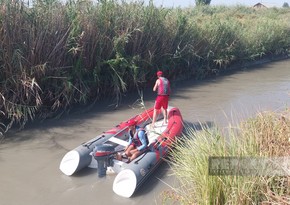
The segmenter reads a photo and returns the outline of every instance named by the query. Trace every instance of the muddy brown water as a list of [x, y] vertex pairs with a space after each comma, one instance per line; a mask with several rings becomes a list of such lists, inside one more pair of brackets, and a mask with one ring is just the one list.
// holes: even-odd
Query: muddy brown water
[[[136, 114], [142, 111], [134, 102], [140, 97], [134, 93], [123, 97], [122, 105], [115, 110], [105, 102], [95, 105], [89, 112], [81, 113], [75, 113], [57, 120], [49, 120], [42, 122], [35, 122], [20, 132], [11, 131], [4, 143], [0, 144], [0, 205], [7, 205], [88, 205], [99, 204], [110, 205], [120, 204], [133, 205], [162, 204], [162, 193], [176, 186], [177, 182], [171, 172], [168, 164], [163, 163], [140, 189], [129, 199], [117, 196], [112, 190], [112, 186], [115, 175], [108, 175], [104, 178], [98, 178], [96, 170], [88, 168], [71, 177], [63, 175], [58, 167], [61, 160], [65, 153], [101, 133]], [[290, 88], [290, 60], [283, 60], [255, 66], [254, 69], [242, 70], [201, 82], [196, 82], [189, 80], [173, 84], [173, 93], [170, 100], [170, 104], [180, 108], [184, 119], [188, 124], [209, 123], [214, 123], [220, 126], [227, 126], [229, 122], [234, 123], [252, 116], [259, 111], [269, 110], [274, 111], [281, 111], [289, 106], [290, 102], [289, 94]], [[149, 88], [143, 95], [146, 108], [153, 106], [155, 96]]]

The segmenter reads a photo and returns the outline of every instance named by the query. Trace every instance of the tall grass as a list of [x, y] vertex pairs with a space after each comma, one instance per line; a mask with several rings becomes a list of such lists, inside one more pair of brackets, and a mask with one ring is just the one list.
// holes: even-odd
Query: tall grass
[[167, 77], [171, 80], [186, 78], [201, 79], [226, 69], [232, 64], [246, 60], [256, 60], [267, 55], [279, 55], [288, 53], [290, 44], [289, 33], [289, 11], [284, 9], [271, 9], [259, 11], [244, 7], [221, 7], [201, 6], [194, 8], [171, 8], [155, 7], [152, 3], [145, 5], [141, 2], [119, 3], [115, 0], [92, 1], [88, 0], [81, 1], [69, 0], [64, 3], [59, 0], [36, 0], [29, 6], [20, 1], [1, 0], [0, 5], [0, 97], [1, 122], [10, 125], [18, 123], [23, 126], [27, 121], [40, 116], [44, 118], [52, 116], [57, 112], [67, 111], [75, 105], [92, 103], [107, 97], [113, 97], [117, 106], [125, 93], [137, 89], [152, 86], [156, 70], [160, 69], [166, 72]]
[[270, 112], [262, 113], [253, 118], [241, 123], [239, 127], [232, 127], [228, 130], [222, 130], [216, 127], [205, 127], [200, 131], [196, 131], [191, 127], [187, 127], [186, 133], [183, 139], [178, 142], [176, 147], [172, 151], [172, 157], [171, 159], [173, 171], [180, 182], [180, 187], [177, 188], [175, 194], [181, 204], [233, 204], [237, 205], [252, 204], [290, 204], [290, 176], [243, 176], [239, 175], [233, 176], [212, 176], [208, 174], [209, 166], [208, 161], [210, 156], [227, 157], [265, 157], [290, 156], [290, 129], [290, 117], [288, 110], [282, 118], [280, 114]]

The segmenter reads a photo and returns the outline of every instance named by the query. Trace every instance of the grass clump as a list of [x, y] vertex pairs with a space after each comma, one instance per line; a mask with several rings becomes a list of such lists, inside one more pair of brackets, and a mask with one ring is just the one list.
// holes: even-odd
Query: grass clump
[[248, 157], [252, 158], [257, 157], [290, 157], [290, 112], [286, 111], [283, 115], [271, 112], [260, 113], [255, 117], [241, 123], [238, 127], [222, 130], [216, 127], [209, 127], [203, 126], [200, 132], [191, 127], [187, 127], [183, 138], [179, 140], [172, 152], [171, 164], [173, 171], [180, 183], [180, 187], [175, 190], [176, 198], [182, 204], [233, 204], [237, 205], [254, 204], [290, 204], [290, 176], [262, 175], [219, 175], [217, 176], [209, 175], [209, 157]]

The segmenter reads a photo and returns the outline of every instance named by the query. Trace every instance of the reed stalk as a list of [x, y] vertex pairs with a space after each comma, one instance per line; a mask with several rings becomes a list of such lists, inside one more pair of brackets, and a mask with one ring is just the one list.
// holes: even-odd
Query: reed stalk
[[28, 120], [51, 117], [63, 112], [67, 112], [75, 106], [89, 104], [105, 98], [114, 98], [117, 107], [125, 93], [133, 90], [146, 88], [154, 83], [156, 70], [162, 69], [171, 81], [187, 78], [200, 79], [217, 74], [229, 68], [234, 64], [252, 60], [257, 60], [265, 56], [288, 55], [289, 51], [290, 40], [289, 36], [289, 12], [285, 9], [270, 9], [259, 11], [244, 7], [227, 7], [199, 6], [195, 8], [171, 8], [155, 7], [151, 1], [148, 6], [141, 2], [132, 2], [128, 3], [111, 0], [94, 1], [88, 0], [81, 1], [69, 0], [64, 3], [59, 0], [34, 0], [30, 6], [21, 1], [1, 0], [0, 5], [0, 90], [1, 97], [0, 102], [1, 123], [7, 124], [19, 124], [23, 127]]

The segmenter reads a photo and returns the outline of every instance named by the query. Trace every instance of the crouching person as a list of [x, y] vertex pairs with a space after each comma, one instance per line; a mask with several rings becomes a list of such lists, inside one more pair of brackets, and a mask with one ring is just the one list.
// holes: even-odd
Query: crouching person
[[127, 163], [128, 163], [135, 159], [140, 155], [145, 152], [149, 143], [148, 138], [146, 132], [143, 128], [138, 127], [136, 121], [132, 120], [130, 120], [128, 121], [129, 133], [129, 138], [128, 145], [125, 149], [125, 156], [128, 157]]

